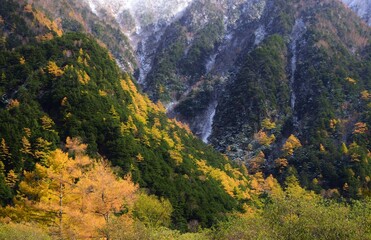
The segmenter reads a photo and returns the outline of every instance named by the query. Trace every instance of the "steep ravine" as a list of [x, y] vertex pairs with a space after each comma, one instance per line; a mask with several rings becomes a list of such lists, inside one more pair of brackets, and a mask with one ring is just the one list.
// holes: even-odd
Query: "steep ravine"
[[295, 82], [295, 75], [297, 67], [297, 59], [298, 43], [302, 38], [306, 30], [306, 28], [305, 24], [302, 19], [297, 19], [293, 28], [293, 30], [290, 37], [290, 49], [291, 53], [290, 68], [290, 104], [292, 111], [292, 118], [293, 124], [296, 128], [298, 125], [298, 119], [296, 115], [295, 104], [296, 106], [296, 101], [297, 95], [296, 97]]
[[[306, 187], [315, 188], [313, 181], [325, 189], [334, 188], [341, 190], [344, 184], [366, 184], [361, 178], [351, 175], [350, 171], [357, 172], [359, 168], [355, 163], [347, 164], [351, 155], [345, 153], [357, 143], [361, 149], [368, 149], [369, 144], [359, 132], [368, 136], [368, 132], [357, 128], [370, 125], [367, 107], [371, 67], [369, 61], [370, 29], [350, 8], [367, 22], [369, 17], [369, 1], [325, 0], [319, 2], [315, 0], [255, 0], [217, 1], [195, 0], [172, 1], [160, 10], [158, 3], [147, 0], [137, 2], [129, 1], [127, 6], [115, 9], [112, 13], [123, 31], [127, 33], [136, 51], [139, 66], [135, 75], [144, 92], [154, 101], [161, 101], [166, 107], [168, 115], [188, 124], [193, 133], [233, 159], [244, 161], [251, 171], [261, 171], [284, 178], [285, 174], [296, 173]], [[149, 8], [139, 7], [146, 2]]]
[[[237, 72], [243, 56], [261, 44], [265, 38], [273, 33], [283, 31], [277, 25], [277, 21], [288, 21], [280, 26], [286, 28], [289, 21], [281, 19], [290, 15], [280, 16], [288, 4], [278, 0], [247, 0], [210, 2], [201, 0], [177, 0], [167, 1], [135, 0], [117, 1], [86, 0], [97, 15], [110, 14], [114, 17], [121, 28], [129, 37], [137, 54], [138, 68], [136, 74], [138, 82], [154, 101], [161, 100], [167, 107], [170, 116], [179, 118], [189, 124], [193, 132], [197, 134], [201, 139], [205, 139], [205, 128], [210, 128], [210, 108], [213, 104], [213, 99], [199, 99], [197, 92], [207, 75], [210, 91], [219, 98], [223, 91], [225, 81], [233, 81], [233, 76]], [[293, 123], [297, 126], [296, 108], [295, 79], [297, 60], [297, 41], [303, 36], [305, 29], [303, 21], [297, 20], [288, 37], [288, 47], [291, 55], [288, 68], [291, 92], [290, 103]], [[342, 0], [370, 25], [370, 0]], [[218, 25], [221, 16], [223, 32], [212, 32], [208, 24]], [[203, 105], [193, 112], [189, 113], [189, 108], [182, 106], [190, 103]], [[191, 71], [186, 70], [195, 67], [196, 62], [200, 67]], [[299, 12], [297, 5], [290, 8]], [[207, 36], [209, 31], [215, 38]], [[206, 40], [209, 46], [202, 45]], [[281, 20], [274, 20], [277, 16]]]

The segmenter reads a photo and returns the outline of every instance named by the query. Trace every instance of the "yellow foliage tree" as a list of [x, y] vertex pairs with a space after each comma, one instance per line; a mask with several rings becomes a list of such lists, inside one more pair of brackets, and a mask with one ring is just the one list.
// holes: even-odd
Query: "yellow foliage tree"
[[[102, 160], [94, 161], [81, 153], [76, 155], [75, 159], [69, 158], [67, 154], [58, 149], [49, 154], [43, 163], [37, 163], [33, 172], [24, 172], [24, 179], [19, 185], [19, 194], [14, 208], [8, 208], [8, 212], [12, 212], [12, 218], [20, 219], [42, 223], [48, 227], [51, 234], [63, 239], [78, 239], [106, 237], [100, 229], [104, 229], [112, 216], [116, 213], [131, 207], [135, 198], [135, 194], [137, 187], [129, 178], [125, 179], [118, 178], [112, 171], [107, 162]], [[85, 147], [76, 147], [71, 138], [68, 146], [76, 151], [80, 151]]]
[[27, 137], [30, 137], [32, 133], [30, 128], [25, 128], [23, 129]]
[[111, 114], [112, 118], [116, 120], [120, 120], [120, 116], [119, 114], [113, 105], [112, 104], [109, 112]]
[[130, 132], [134, 134], [137, 134], [138, 130], [138, 129], [135, 124], [131, 116], [129, 116], [128, 119], [127, 123], [121, 123], [120, 130], [121, 130], [121, 134], [125, 135], [126, 134], [130, 133]]
[[40, 118], [42, 124], [42, 128], [45, 130], [52, 131], [52, 129], [55, 124], [53, 120], [49, 117], [46, 115], [44, 115], [44, 116]]
[[140, 194], [137, 200], [134, 205], [134, 211], [133, 209], [134, 216], [140, 220], [143, 223], [148, 226], [152, 227], [169, 226], [171, 222], [171, 216], [173, 209], [171, 204], [169, 200], [163, 198], [159, 199], [155, 196], [152, 195]]
[[330, 122], [330, 128], [333, 129], [342, 121], [338, 119], [331, 119]]
[[57, 21], [52, 21], [42, 12], [37, 10], [35, 11], [32, 10], [32, 8], [31, 8], [31, 12], [32, 12], [35, 18], [40, 24], [44, 26], [50, 30], [55, 32], [59, 37], [63, 35], [63, 30], [57, 25], [60, 25], [60, 19], [55, 20]]
[[170, 138], [166, 132], [165, 131], [163, 138], [163, 140], [167, 143], [170, 148], [173, 148], [175, 146], [175, 142]]
[[343, 142], [341, 146], [341, 152], [343, 155], [347, 155], [349, 151], [347, 145]]
[[133, 205], [135, 198], [135, 193], [138, 188], [132, 181], [130, 177], [122, 179], [114, 175], [107, 161], [101, 161], [94, 164], [94, 167], [90, 171], [86, 172], [77, 185], [84, 190], [80, 193], [85, 193], [87, 202], [86, 206], [91, 212], [103, 217], [107, 223], [109, 218], [113, 213], [121, 211], [125, 205]]
[[357, 122], [354, 127], [353, 134], [363, 134], [367, 132], [368, 130], [367, 124], [362, 122]]
[[20, 105], [20, 104], [19, 100], [15, 99], [10, 99], [8, 105], [7, 104], [7, 109], [11, 110], [10, 109], [18, 108]]
[[290, 135], [290, 136], [287, 140], [283, 146], [282, 150], [284, 151], [284, 155], [287, 156], [292, 156], [294, 152], [296, 149], [301, 147], [302, 145], [299, 140], [298, 138], [293, 135]]
[[151, 135], [154, 140], [159, 144], [162, 139], [162, 135], [160, 130], [156, 127], [152, 127], [151, 130]]
[[261, 150], [257, 155], [250, 159], [249, 158], [248, 164], [249, 170], [253, 173], [255, 173], [259, 171], [262, 166], [265, 162], [265, 155]]
[[283, 191], [280, 185], [276, 179], [271, 175], [270, 175], [265, 179], [263, 188], [265, 192], [268, 192], [271, 196], [275, 197], [280, 196], [283, 194]]
[[21, 142], [22, 140], [22, 147], [20, 151], [25, 154], [29, 154], [32, 155], [31, 146], [31, 144], [27, 138], [28, 137], [23, 136]]
[[[238, 199], [250, 199], [251, 197], [249, 193], [249, 189], [248, 184], [249, 182], [245, 176], [241, 174], [239, 178], [234, 178], [228, 175], [226, 171], [223, 171], [219, 169], [208, 165], [205, 160], [196, 160], [196, 163], [200, 171], [218, 181], [220, 181], [225, 190], [230, 196], [235, 197]], [[239, 169], [235, 169], [236, 172]]]
[[275, 167], [278, 168], [281, 173], [282, 171], [282, 170], [288, 166], [288, 162], [286, 158], [279, 158], [274, 161], [275, 163]]
[[99, 95], [103, 97], [107, 96], [109, 94], [107, 92], [103, 90], [99, 90]]
[[321, 143], [319, 148], [321, 152], [325, 152], [326, 150], [326, 149], [323, 144], [322, 145]]
[[360, 150], [360, 146], [355, 142], [354, 142], [349, 145], [349, 151], [348, 151], [352, 162], [361, 162], [361, 157], [362, 157], [360, 153], [361, 152]]
[[257, 140], [260, 145], [268, 146], [272, 144], [275, 140], [276, 139], [274, 135], [275, 134], [271, 134], [269, 137], [264, 131], [260, 130], [259, 132], [254, 135], [254, 139]]
[[254, 173], [256, 174], [250, 176], [250, 182], [251, 192], [255, 195], [253, 196], [257, 196], [263, 193], [267, 193], [271, 196], [282, 196], [283, 192], [283, 191], [280, 185], [276, 179], [271, 175], [264, 179], [263, 173], [261, 172]]
[[370, 100], [371, 99], [371, 95], [368, 90], [365, 90], [361, 92], [361, 99], [366, 100]]
[[83, 70], [78, 70], [77, 73], [78, 79], [80, 83], [84, 85], [88, 84], [90, 80], [90, 76]]
[[13, 170], [10, 170], [5, 180], [6, 184], [11, 188], [14, 188], [17, 182], [19, 177], [18, 178], [18, 174]]
[[139, 163], [140, 162], [144, 161], [144, 158], [141, 153], [138, 153], [136, 157], [136, 159]]
[[347, 77], [345, 80], [349, 83], [354, 85], [357, 84], [357, 81], [354, 79], [350, 77]]
[[11, 157], [12, 156], [9, 150], [9, 147], [8, 147], [4, 138], [2, 138], [0, 144], [0, 161], [4, 162], [9, 161], [9, 160]]
[[64, 73], [64, 71], [58, 67], [56, 63], [53, 61], [49, 61], [47, 66], [47, 70], [49, 73], [55, 77], [59, 77], [63, 75]]
[[24, 65], [26, 62], [25, 58], [23, 56], [21, 57], [20, 57], [19, 61], [21, 65]]
[[34, 151], [34, 155], [37, 159], [44, 160], [49, 156], [50, 152], [50, 148], [52, 144], [52, 143], [42, 138], [37, 138], [36, 141], [36, 150]]
[[181, 164], [183, 162], [183, 158], [181, 154], [179, 154], [181, 153], [175, 150], [169, 150], [169, 152], [170, 158], [174, 160], [177, 165]]
[[276, 128], [276, 124], [269, 119], [264, 119], [262, 122], [262, 127], [265, 129], [269, 130], [274, 129]]
[[85, 152], [87, 148], [87, 144], [84, 144], [82, 143], [80, 138], [73, 138], [67, 137], [66, 139], [66, 143], [65, 147], [70, 151], [68, 152], [72, 152], [79, 155]]

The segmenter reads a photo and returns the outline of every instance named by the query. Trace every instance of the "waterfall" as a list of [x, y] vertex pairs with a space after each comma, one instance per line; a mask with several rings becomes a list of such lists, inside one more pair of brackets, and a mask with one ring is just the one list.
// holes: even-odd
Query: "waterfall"
[[257, 30], [256, 28], [255, 34], [255, 38], [254, 45], [259, 45], [264, 39], [266, 35], [266, 30], [264, 26], [262, 24]]
[[212, 132], [212, 126], [216, 111], [217, 106], [218, 104], [216, 100], [214, 100], [208, 107], [208, 108], [205, 115], [205, 122], [203, 126], [202, 131], [201, 138], [203, 142], [208, 143], [208, 138], [211, 136]]
[[212, 55], [211, 55], [205, 67], [206, 67], [206, 74], [210, 72], [213, 68], [215, 64], [216, 56], [217, 58], [217, 53]]

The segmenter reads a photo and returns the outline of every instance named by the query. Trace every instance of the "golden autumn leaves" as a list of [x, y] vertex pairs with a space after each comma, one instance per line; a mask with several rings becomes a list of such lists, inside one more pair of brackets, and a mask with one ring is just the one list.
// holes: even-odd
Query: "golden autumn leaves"
[[60, 69], [54, 61], [49, 61], [47, 66], [47, 70], [49, 73], [55, 77], [59, 77], [63, 75], [64, 73], [64, 72], [61, 68]]
[[69, 154], [59, 149], [51, 152], [44, 157], [40, 163], [36, 163], [35, 170], [31, 172], [24, 172], [24, 179], [19, 185], [19, 193], [15, 200], [15, 206], [6, 208], [2, 210], [15, 221], [20, 221], [35, 222], [39, 223], [53, 235], [68, 239], [73, 238], [79, 239], [84, 238], [105, 237], [104, 229], [109, 223], [111, 217], [118, 213], [128, 213], [132, 208], [138, 187], [131, 181], [130, 176], [124, 179], [120, 178], [115, 175], [107, 162], [103, 160], [94, 160], [83, 154], [87, 146], [79, 143], [76, 139], [68, 138], [66, 146], [71, 154], [76, 155], [72, 159]]
[[[47, 72], [55, 78], [63, 76], [66, 71], [73, 71], [76, 75], [79, 82], [84, 85], [88, 84], [90, 80], [90, 76], [89, 75], [84, 69], [80, 69], [76, 68], [72, 65], [67, 65], [64, 67], [59, 67], [55, 61], [49, 61], [46, 67]], [[80, 48], [78, 57], [77, 58], [77, 62], [82, 66], [89, 67], [88, 60], [90, 60], [90, 56]], [[25, 63], [25, 59], [22, 57], [20, 60], [20, 64]], [[65, 51], [67, 57], [67, 51]]]
[[[87, 145], [81, 143], [79, 139], [67, 137], [63, 150], [57, 149], [53, 151], [45, 150], [40, 156], [40, 161], [36, 163], [33, 171], [24, 171], [22, 180], [19, 184], [18, 192], [14, 199], [14, 205], [0, 208], [0, 231], [5, 230], [23, 229], [27, 226], [36, 226], [28, 228], [33, 232], [41, 230], [53, 238], [63, 239], [140, 239], [147, 234], [155, 234], [157, 230], [170, 225], [173, 208], [169, 200], [164, 198], [159, 199], [153, 195], [149, 195], [132, 182], [130, 176], [120, 177], [114, 172], [120, 172], [119, 168], [112, 168], [106, 160], [89, 158], [85, 153]], [[5, 140], [2, 140], [2, 147], [7, 150]], [[33, 153], [25, 148], [27, 152]]]
[[[260, 172], [262, 167], [266, 164], [266, 157], [263, 150], [271, 147], [277, 140], [275, 135], [277, 126], [275, 122], [270, 119], [266, 118], [261, 123], [261, 128], [258, 132], [254, 134], [253, 142], [248, 145], [248, 150], [254, 152], [246, 157], [245, 157], [248, 161], [248, 167], [250, 173], [256, 173]], [[288, 159], [291, 158], [296, 150], [302, 147], [300, 140], [295, 135], [291, 134], [282, 143], [280, 154], [278, 158], [274, 160], [274, 164], [278, 171], [281, 172], [289, 165]]]
[[283, 146], [282, 150], [284, 151], [285, 155], [292, 156], [294, 152], [294, 150], [302, 146], [298, 138], [291, 134]]
[[26, 4], [28, 5], [25, 5], [23, 10], [25, 13], [29, 13], [33, 15], [35, 23], [36, 22], [50, 31], [50, 32], [47, 33], [43, 35], [37, 36], [36, 39], [40, 41], [45, 41], [53, 39], [53, 33], [59, 37], [63, 35], [63, 30], [61, 26], [61, 20], [60, 18], [55, 20], [54, 21], [50, 19], [41, 11], [34, 8], [31, 4]]

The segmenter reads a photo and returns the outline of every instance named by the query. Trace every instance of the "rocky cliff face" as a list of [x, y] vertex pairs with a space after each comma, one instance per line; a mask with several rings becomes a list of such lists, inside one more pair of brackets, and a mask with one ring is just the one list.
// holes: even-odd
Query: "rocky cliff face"
[[342, 1], [346, 4], [353, 10], [369, 25], [371, 25], [371, 1], [369, 0], [344, 0]]
[[[92, 8], [99, 16], [111, 12], [123, 30], [127, 32], [137, 52], [139, 67], [136, 75], [145, 92], [155, 101], [160, 100], [166, 105], [168, 114], [189, 124], [193, 132], [205, 142], [209, 142], [222, 152], [249, 165], [251, 170], [284, 175], [292, 166], [302, 176], [301, 181], [310, 186], [312, 180], [321, 178], [320, 183], [323, 188], [338, 187], [353, 179], [355, 184], [367, 184], [362, 180], [356, 180], [360, 173], [351, 174], [344, 169], [344, 164], [356, 173], [360, 168], [348, 163], [349, 157], [344, 149], [350, 148], [354, 142], [364, 150], [360, 156], [368, 157], [369, 142], [364, 138], [370, 135], [367, 126], [370, 120], [368, 108], [371, 70], [370, 55], [370, 28], [363, 24], [356, 15], [339, 0], [311, 1], [293, 0], [246, 0], [230, 1], [184, 0], [166, 4], [146, 2], [130, 2], [107, 6], [91, 1]], [[367, 21], [369, 1], [344, 1]], [[295, 157], [292, 152], [298, 148], [298, 152]], [[365, 126], [361, 132], [360, 126]]]
[[143, 86], [146, 92], [155, 100], [162, 100], [167, 106], [169, 114], [189, 123], [194, 132], [206, 141], [211, 132], [212, 121], [218, 101], [217, 99], [223, 90], [224, 85], [230, 74], [236, 67], [236, 63], [241, 56], [262, 41], [265, 35], [265, 29], [264, 24], [259, 23], [267, 6], [267, 1], [220, 1], [216, 2], [200, 1], [194, 1], [179, 17], [163, 30], [139, 45], [138, 51], [143, 63], [139, 73], [139, 81]]
[[[290, 29], [284, 29], [293, 27], [294, 15], [313, 4], [312, 2], [291, 1], [287, 3], [272, 0], [208, 1], [195, 0], [153, 1], [148, 0], [134, 1], [116, 1], [86, 0], [97, 15], [102, 17], [109, 15], [113, 16], [126, 34], [131, 38], [132, 46], [136, 49], [139, 68], [136, 74], [138, 81], [154, 101], [160, 100], [166, 104], [170, 116], [174, 116], [188, 123], [196, 134], [206, 141], [210, 134], [216, 107], [218, 102], [217, 98], [223, 90], [225, 82], [238, 71], [241, 58], [248, 52], [260, 45], [266, 37], [275, 33], [285, 33], [288, 38], [301, 36], [289, 36]], [[367, 20], [370, 5], [368, 1], [345, 0], [343, 1]], [[288, 67], [295, 71], [296, 56], [294, 54]], [[297, 7], [296, 12], [286, 13], [288, 6]], [[295, 103], [295, 92], [291, 91], [291, 108]], [[293, 39], [292, 44], [290, 51], [296, 51], [296, 43]], [[293, 82], [293, 74], [290, 81]]]

